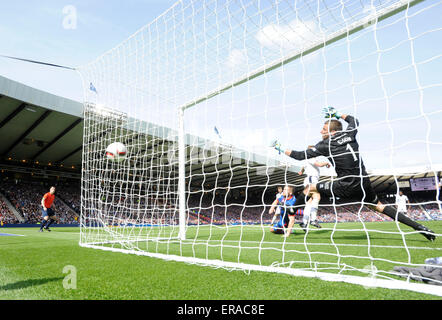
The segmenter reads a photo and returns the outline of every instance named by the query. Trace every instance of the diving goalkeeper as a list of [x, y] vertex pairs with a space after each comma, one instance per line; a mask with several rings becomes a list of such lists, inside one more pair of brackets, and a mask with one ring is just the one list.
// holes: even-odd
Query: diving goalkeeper
[[[359, 121], [350, 115], [341, 114], [332, 107], [327, 107], [323, 109], [326, 120], [320, 132], [322, 136], [322, 140], [312, 148], [302, 151], [295, 151], [283, 149], [278, 141], [274, 141], [271, 146], [277, 150], [297, 160], [303, 160], [321, 156], [326, 156], [334, 167], [337, 174], [337, 178], [331, 181], [312, 184], [304, 188], [303, 195], [298, 196], [294, 205], [295, 207], [303, 205], [307, 196], [312, 193], [316, 192], [320, 194], [321, 198], [336, 197], [352, 201], [364, 202], [372, 209], [404, 224], [412, 228], [420, 233], [430, 241], [434, 241], [437, 238], [433, 231], [407, 217], [403, 213], [399, 212], [392, 206], [386, 206], [381, 203], [373, 189], [364, 165], [359, 153], [359, 146], [356, 137]], [[348, 123], [347, 128], [343, 130], [342, 122], [338, 120], [341, 119]]]

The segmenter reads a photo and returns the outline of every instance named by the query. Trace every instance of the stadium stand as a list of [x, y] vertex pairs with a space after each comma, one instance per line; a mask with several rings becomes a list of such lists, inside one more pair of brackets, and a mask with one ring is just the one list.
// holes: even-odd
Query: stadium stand
[[[189, 209], [188, 224], [258, 224], [262, 223], [269, 224], [273, 216], [268, 213], [273, 198], [271, 194], [265, 197], [266, 205], [262, 205], [262, 196], [258, 193], [253, 197], [249, 197], [245, 206], [244, 203], [244, 194], [236, 198], [213, 197], [209, 194], [202, 196], [196, 193], [188, 198]], [[0, 191], [11, 203], [24, 219], [24, 224], [32, 224], [39, 223], [41, 219], [40, 201], [43, 195], [51, 185], [46, 182], [7, 180], [0, 182]], [[376, 213], [365, 206], [361, 207], [357, 204], [333, 204], [322, 202], [318, 212], [318, 221], [323, 223], [391, 221], [388, 217]], [[65, 183], [57, 185], [55, 205], [57, 213], [60, 217], [60, 222], [66, 224], [75, 224], [79, 222], [81, 202], [80, 184]], [[415, 220], [442, 220], [442, 213], [438, 204], [430, 194], [426, 197], [411, 192], [408, 194], [410, 201], [408, 215]], [[114, 210], [128, 210], [128, 215], [135, 214], [140, 210], [150, 210], [150, 206], [146, 205], [155, 201], [173, 215], [176, 210], [174, 201], [163, 199], [131, 199], [123, 197], [114, 200], [109, 206]], [[3, 224], [14, 224], [21, 223], [8, 207], [6, 203], [0, 199], [0, 218]], [[144, 223], [159, 223], [161, 219], [168, 219], [164, 214], [157, 219], [148, 219]], [[394, 197], [387, 194], [381, 196], [391, 205], [394, 205]], [[296, 220], [301, 221], [303, 215], [297, 214]], [[130, 224], [130, 218], [124, 222]], [[134, 219], [133, 223], [137, 223]]]
[[20, 222], [17, 218], [9, 209], [5, 201], [1, 199], [0, 200], [0, 223], [3, 224], [15, 224]]
[[[41, 222], [41, 200], [43, 196], [47, 191], [49, 187], [38, 183], [15, 181], [2, 181], [0, 184], [0, 190], [14, 206], [24, 219], [26, 224], [33, 224]], [[54, 204], [56, 213], [60, 218], [60, 223], [65, 224], [77, 223], [78, 219], [78, 215], [74, 214], [72, 210], [66, 206], [62, 200], [61, 202], [57, 194]], [[8, 223], [18, 223], [10, 219]], [[76, 193], [79, 194], [79, 188]], [[9, 215], [11, 218], [11, 214], [9, 210]]]
[[[189, 210], [193, 219], [199, 219], [199, 224], [208, 224], [212, 222], [215, 224], [222, 224], [229, 223], [233, 224], [238, 223], [252, 224], [261, 223], [261, 216], [263, 223], [270, 223], [272, 216], [268, 214], [271, 202], [271, 198], [267, 200], [268, 205], [264, 206], [260, 205], [256, 205], [244, 206], [240, 204], [229, 203], [225, 204], [221, 202], [213, 203], [208, 199], [201, 201], [195, 196], [189, 200]], [[385, 221], [392, 221], [389, 217], [382, 215], [371, 210], [365, 206], [361, 208], [358, 204], [344, 205], [337, 204], [335, 207], [330, 204], [321, 204], [318, 213], [318, 218], [319, 222], [330, 223], [355, 222], [362, 221], [366, 222]], [[439, 209], [439, 205], [435, 202], [434, 198], [420, 199], [420, 202], [427, 202], [427, 204], [421, 205], [412, 202], [409, 207], [408, 213], [410, 217], [416, 220], [442, 220], [442, 213]], [[301, 221], [302, 216], [298, 214], [296, 220]], [[390, 201], [390, 205], [394, 205], [394, 201]], [[256, 201], [260, 201], [259, 197]]]

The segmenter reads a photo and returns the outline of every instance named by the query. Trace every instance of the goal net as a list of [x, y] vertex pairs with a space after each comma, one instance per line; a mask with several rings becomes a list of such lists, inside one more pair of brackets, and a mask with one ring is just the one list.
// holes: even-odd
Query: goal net
[[[406, 289], [441, 295], [441, 281], [427, 274], [419, 277], [412, 274], [430, 268], [426, 259], [442, 256], [439, 237], [432, 243], [414, 230], [375, 211], [358, 201], [344, 202], [337, 198], [321, 199], [316, 218], [320, 228], [311, 225], [302, 230], [303, 210], [293, 210], [296, 222], [292, 236], [285, 238], [270, 231], [274, 221], [270, 210], [279, 186], [291, 186], [298, 190], [303, 188], [305, 175], [298, 172], [305, 165], [271, 148], [269, 142], [276, 137], [288, 149], [301, 151], [321, 140], [320, 130], [325, 122], [321, 110], [327, 105], [359, 119], [358, 135], [359, 151], [378, 196], [387, 206], [396, 206], [396, 196], [401, 190], [407, 194], [406, 215], [440, 234], [441, 227], [440, 176], [442, 157], [442, 106], [440, 73], [442, 69], [442, 1], [379, 0], [303, 1], [254, 1], [182, 0], [116, 47], [80, 69], [85, 89], [85, 122], [82, 183], [81, 246], [130, 253], [231, 269], [269, 271], [359, 284], [367, 286]], [[112, 161], [105, 157], [106, 146], [119, 141], [128, 148], [124, 161]], [[320, 181], [334, 180], [334, 168], [322, 167]]]

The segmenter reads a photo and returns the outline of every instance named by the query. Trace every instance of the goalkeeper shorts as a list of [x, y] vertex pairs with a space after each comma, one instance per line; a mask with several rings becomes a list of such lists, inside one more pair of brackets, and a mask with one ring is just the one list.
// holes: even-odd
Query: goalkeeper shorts
[[317, 184], [316, 187], [317, 191], [320, 193], [321, 197], [331, 197], [329, 198], [337, 197], [341, 199], [365, 202], [365, 203], [376, 204], [378, 203], [378, 198], [376, 194], [371, 185], [369, 178], [363, 178], [361, 182], [361, 177], [348, 177], [340, 180], [323, 182]]

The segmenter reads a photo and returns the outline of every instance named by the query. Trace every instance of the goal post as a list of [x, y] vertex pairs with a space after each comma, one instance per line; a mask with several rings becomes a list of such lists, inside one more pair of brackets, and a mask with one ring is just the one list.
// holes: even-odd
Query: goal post
[[[411, 290], [442, 296], [441, 287], [429, 284], [428, 278], [417, 280], [409, 274], [405, 277], [395, 267], [415, 269], [429, 267], [424, 260], [441, 255], [440, 239], [430, 242], [416, 232], [357, 201], [343, 202], [335, 197], [320, 200], [317, 216], [321, 229], [311, 226], [304, 230], [299, 225], [304, 211], [296, 211], [294, 233], [286, 239], [272, 232], [270, 208], [274, 202], [278, 185], [302, 189], [305, 176], [298, 173], [306, 163], [292, 159], [270, 147], [270, 141], [277, 137], [285, 147], [302, 151], [321, 140], [319, 132], [324, 123], [321, 108], [330, 105], [359, 119], [358, 135], [359, 151], [377, 192], [388, 206], [396, 206], [394, 194], [404, 189], [411, 199], [406, 214], [440, 234], [442, 215], [439, 186], [442, 167], [441, 139], [442, 101], [439, 94], [442, 83], [437, 72], [442, 66], [442, 26], [439, 18], [442, 13], [442, 1], [384, 0], [299, 1], [271, 0], [256, 1], [182, 0], [116, 47], [79, 69], [85, 88], [85, 117], [82, 184], [81, 246], [223, 268], [272, 272], [359, 284], [364, 286]], [[120, 162], [111, 161], [104, 156], [105, 148], [113, 142], [122, 142], [127, 148], [127, 158]], [[334, 169], [320, 168], [320, 181], [335, 180]], [[424, 183], [428, 183], [426, 192], [415, 191]]]
[[179, 235], [179, 239], [183, 241], [186, 240], [186, 225], [187, 217], [186, 210], [187, 212], [186, 201], [186, 183], [185, 185], [186, 174], [185, 170], [186, 164], [185, 140], [184, 119], [184, 113], [182, 109], [178, 109], [178, 114], [179, 128], [178, 139], [179, 143], [178, 147], [179, 153], [179, 159], [178, 163], [179, 169], [179, 189], [178, 187], [179, 195], [179, 229], [180, 227]]

